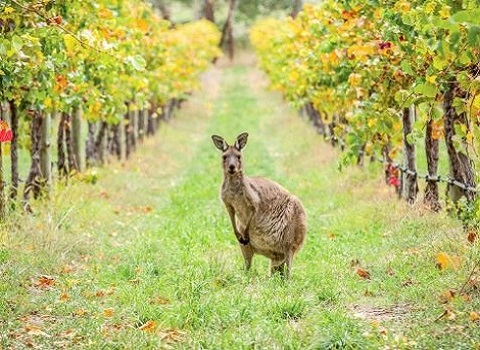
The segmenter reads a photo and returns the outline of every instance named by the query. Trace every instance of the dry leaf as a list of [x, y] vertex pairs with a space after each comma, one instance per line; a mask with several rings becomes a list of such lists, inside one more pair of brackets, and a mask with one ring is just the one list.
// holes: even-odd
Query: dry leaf
[[139, 327], [139, 330], [149, 332], [155, 332], [155, 331], [157, 327], [157, 323], [154, 321], [150, 320], [146, 322], [146, 323]]
[[365, 279], [370, 279], [370, 273], [361, 267], [357, 267], [356, 270], [356, 274], [362, 278]]
[[329, 233], [328, 237], [331, 241], [332, 240], [336, 239], [336, 235], [333, 233]]
[[34, 284], [35, 287], [37, 288], [46, 289], [51, 287], [55, 285], [55, 280], [54, 278], [50, 276], [43, 275], [38, 278], [38, 279]]
[[76, 316], [85, 316], [87, 313], [88, 312], [84, 309], [80, 308], [73, 311], [73, 315]]
[[470, 230], [468, 233], [467, 238], [470, 243], [474, 243], [475, 242], [477, 238], [477, 234], [474, 230]]
[[59, 298], [60, 301], [63, 302], [64, 302], [70, 299], [71, 298], [69, 294], [67, 293], [62, 293]]
[[440, 302], [443, 303], [448, 303], [451, 301], [452, 301], [456, 294], [455, 291], [449, 289], [442, 292], [440, 296]]
[[159, 296], [155, 298], [151, 303], [153, 304], [166, 305], [170, 303], [171, 302], [167, 299], [163, 297]]
[[476, 322], [480, 320], [480, 316], [477, 312], [473, 311], [470, 314], [470, 319], [472, 322]]
[[185, 333], [178, 330], [173, 329], [169, 329], [165, 331], [163, 331], [158, 333], [161, 339], [166, 342], [177, 342], [181, 341]]
[[74, 268], [72, 265], [68, 264], [66, 265], [64, 265], [61, 270], [61, 273], [68, 274], [73, 272]]
[[49, 335], [44, 332], [43, 331], [40, 327], [32, 324], [27, 323], [24, 327], [24, 329], [29, 335], [33, 335], [40, 336], [50, 337]]
[[115, 313], [115, 312], [113, 308], [107, 308], [103, 310], [103, 313], [104, 317], [113, 317]]

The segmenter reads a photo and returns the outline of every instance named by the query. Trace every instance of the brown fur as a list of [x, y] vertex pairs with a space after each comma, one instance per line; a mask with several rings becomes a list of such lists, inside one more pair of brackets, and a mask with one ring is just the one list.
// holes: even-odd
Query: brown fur
[[252, 259], [254, 254], [262, 254], [271, 260], [271, 273], [280, 272], [290, 276], [293, 257], [303, 245], [306, 233], [306, 215], [300, 200], [278, 184], [270, 180], [259, 177], [248, 177], [244, 175], [241, 149], [245, 147], [248, 135], [246, 132], [237, 137], [235, 143], [232, 147], [221, 137], [216, 135], [212, 136], [215, 146], [222, 151], [224, 176], [221, 192], [221, 197], [228, 211], [233, 228], [245, 260], [246, 270], [250, 269]]

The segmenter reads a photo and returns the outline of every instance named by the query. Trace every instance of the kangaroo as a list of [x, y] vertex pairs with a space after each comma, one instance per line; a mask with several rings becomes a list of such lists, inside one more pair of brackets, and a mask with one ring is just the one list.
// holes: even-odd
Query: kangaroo
[[278, 184], [265, 178], [244, 176], [242, 150], [246, 146], [248, 133], [242, 133], [237, 137], [233, 146], [229, 145], [222, 136], [212, 135], [213, 144], [222, 152], [224, 176], [220, 194], [223, 202], [229, 214], [234, 233], [239, 243], [245, 262], [246, 271], [250, 270], [253, 254], [261, 254], [271, 260], [271, 274], [278, 272], [288, 278], [291, 273], [293, 257], [303, 245], [306, 233], [306, 216], [305, 211], [300, 200]]

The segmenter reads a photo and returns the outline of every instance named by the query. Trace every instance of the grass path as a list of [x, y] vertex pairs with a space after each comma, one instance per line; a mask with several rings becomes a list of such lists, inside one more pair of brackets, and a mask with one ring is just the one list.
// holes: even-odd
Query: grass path
[[[380, 168], [337, 170], [337, 152], [321, 141], [310, 126], [284, 104], [280, 96], [267, 91], [264, 79], [250, 62], [213, 68], [204, 78], [204, 89], [194, 95], [174, 120], [162, 127], [159, 136], [147, 142], [131, 161], [98, 171], [99, 183], [90, 185], [78, 180], [66, 189], [57, 189], [50, 203], [36, 203], [36, 215], [12, 217], [13, 228], [2, 230], [0, 244], [0, 348], [102, 348], [127, 349], [150, 348], [267, 349], [440, 348], [472, 348], [478, 340], [478, 326], [469, 320], [471, 311], [480, 311], [479, 299], [473, 293], [464, 298], [450, 298], [445, 292], [459, 287], [465, 280], [475, 249], [465, 245], [458, 224], [442, 214], [433, 216], [419, 208], [405, 207], [382, 182]], [[307, 244], [294, 261], [293, 278], [289, 281], [268, 277], [268, 259], [255, 256], [252, 273], [242, 272], [243, 262], [218, 194], [222, 175], [219, 156], [210, 139], [211, 133], [220, 134], [231, 140], [243, 130], [251, 134], [245, 152], [246, 174], [267, 176], [279, 182], [303, 200], [308, 216]], [[462, 260], [462, 268], [440, 271], [435, 268], [435, 255], [443, 251]], [[356, 272], [359, 265], [370, 273], [371, 279], [362, 279]], [[448, 317], [432, 322], [448, 308]]]

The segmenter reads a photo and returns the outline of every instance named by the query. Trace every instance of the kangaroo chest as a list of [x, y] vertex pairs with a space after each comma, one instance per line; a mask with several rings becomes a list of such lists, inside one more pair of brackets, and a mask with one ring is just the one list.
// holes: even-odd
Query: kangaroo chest
[[222, 199], [226, 205], [230, 205], [234, 208], [235, 214], [238, 220], [242, 224], [246, 224], [247, 221], [253, 213], [255, 209], [254, 200], [249, 192], [247, 188], [243, 183], [239, 182], [234, 182], [232, 183], [227, 183], [222, 186], [222, 190], [221, 195]]

